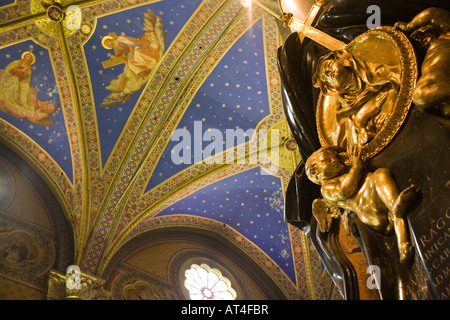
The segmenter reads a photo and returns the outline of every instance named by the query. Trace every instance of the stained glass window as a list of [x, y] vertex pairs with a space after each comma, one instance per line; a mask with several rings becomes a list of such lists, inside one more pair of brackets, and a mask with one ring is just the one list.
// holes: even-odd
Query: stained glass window
[[189, 295], [192, 300], [232, 300], [236, 299], [236, 294], [235, 290], [231, 288], [231, 282], [225, 277], [223, 277], [220, 271], [209, 267], [208, 265], [204, 264], [199, 265], [193, 264], [190, 269], [186, 270], [185, 274], [186, 278], [184, 284], [189, 291]]

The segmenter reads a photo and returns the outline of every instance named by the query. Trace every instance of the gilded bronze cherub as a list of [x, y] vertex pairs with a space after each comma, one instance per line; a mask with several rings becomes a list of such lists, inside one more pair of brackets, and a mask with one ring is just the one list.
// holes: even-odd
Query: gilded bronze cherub
[[314, 86], [320, 88], [322, 93], [327, 97], [326, 104], [330, 105], [335, 117], [329, 120], [335, 123], [327, 125], [332, 129], [328, 133], [334, 145], [346, 148], [350, 145], [360, 148], [374, 137], [384, 124], [385, 120], [392, 111], [397, 97], [400, 83], [400, 76], [395, 67], [381, 64], [373, 65], [355, 56], [349, 51], [345, 49], [333, 51], [319, 59], [313, 79]]
[[412, 98], [415, 105], [427, 110], [436, 112], [439, 115], [450, 118], [450, 87], [448, 84], [450, 80], [449, 70], [450, 66], [450, 12], [444, 9], [433, 7], [424, 10], [413, 18], [409, 23], [403, 22], [397, 22], [394, 26], [404, 31], [412, 33], [410, 37], [420, 43], [422, 47], [427, 50], [421, 68], [421, 76], [414, 90]]
[[327, 231], [331, 219], [337, 217], [342, 209], [354, 212], [363, 223], [380, 233], [388, 235], [395, 231], [401, 263], [408, 263], [414, 251], [411, 243], [405, 215], [408, 207], [417, 194], [414, 184], [400, 192], [399, 188], [388, 169], [381, 168], [371, 172], [366, 171], [360, 158], [354, 150], [349, 151], [351, 167], [348, 172], [340, 156], [338, 147], [322, 147], [311, 155], [305, 163], [306, 174], [311, 181], [321, 186], [321, 192], [323, 199], [316, 199], [313, 204], [313, 213], [321, 227], [321, 231]]

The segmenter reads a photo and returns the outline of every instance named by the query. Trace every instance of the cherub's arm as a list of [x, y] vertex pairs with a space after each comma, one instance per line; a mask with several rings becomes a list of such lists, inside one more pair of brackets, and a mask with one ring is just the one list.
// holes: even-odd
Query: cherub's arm
[[435, 27], [440, 29], [441, 32], [448, 32], [450, 29], [449, 16], [449, 12], [444, 9], [433, 7], [424, 10], [413, 18], [409, 23], [401, 22], [397, 22], [394, 26], [406, 31], [413, 31], [427, 25], [431, 25]]
[[338, 177], [331, 179], [327, 181], [322, 185], [321, 192], [324, 198], [333, 201], [340, 201], [350, 199], [358, 190], [362, 176], [363, 172], [363, 167], [362, 162], [360, 158], [355, 156], [350, 158], [351, 166], [349, 172]]
[[30, 68], [28, 67], [15, 67], [11, 69], [11, 73], [17, 77], [18, 77], [20, 81], [21, 81], [27, 78], [28, 77]]

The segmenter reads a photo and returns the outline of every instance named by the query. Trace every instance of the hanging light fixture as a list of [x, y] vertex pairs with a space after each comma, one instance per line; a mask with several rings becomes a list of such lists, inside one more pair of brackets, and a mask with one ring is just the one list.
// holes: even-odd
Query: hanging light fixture
[[342, 49], [347, 45], [343, 42], [334, 38], [323, 32], [311, 26], [315, 18], [324, 2], [323, 0], [319, 0], [314, 2], [304, 22], [297, 18], [291, 13], [282, 12], [281, 15], [275, 12], [257, 0], [241, 0], [242, 6], [249, 8], [254, 3], [274, 17], [280, 20], [283, 24], [299, 33], [301, 39], [307, 37], [327, 48], [331, 50], [338, 50]]

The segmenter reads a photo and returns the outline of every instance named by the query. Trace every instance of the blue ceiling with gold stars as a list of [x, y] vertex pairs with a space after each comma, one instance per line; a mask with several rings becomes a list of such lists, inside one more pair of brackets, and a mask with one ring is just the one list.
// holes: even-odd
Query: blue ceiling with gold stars
[[[198, 144], [194, 141], [195, 134], [204, 135], [206, 131], [216, 129], [222, 133], [223, 150], [226, 146], [226, 130], [235, 130], [241, 128], [244, 132], [250, 129], [255, 129], [256, 125], [266, 116], [270, 114], [269, 102], [267, 95], [267, 89], [264, 50], [263, 43], [262, 24], [261, 20], [253, 25], [229, 50], [220, 61], [201, 86], [178, 124], [177, 129], [183, 129], [193, 133], [191, 143], [190, 155], [188, 163], [174, 163], [172, 153], [181, 139], [171, 139], [161, 157], [149, 182], [147, 190], [157, 185], [167, 178], [184, 169], [197, 160], [193, 157], [197, 151], [204, 150], [212, 142], [202, 138]], [[233, 139], [233, 145], [237, 145], [237, 139]], [[217, 154], [214, 149], [211, 155]]]
[[[104, 69], [101, 63], [109, 58], [113, 53], [101, 46], [101, 39], [109, 33], [113, 32], [137, 38], [145, 32], [144, 27], [144, 18], [142, 14], [145, 10], [144, 6], [126, 11], [121, 14], [111, 24], [111, 17], [107, 16], [98, 19], [96, 29], [92, 36], [86, 44], [84, 48], [89, 69], [95, 71], [90, 73], [91, 78], [95, 95], [95, 103], [100, 106], [109, 93], [105, 88], [109, 83], [123, 72], [123, 65]], [[139, 97], [141, 89], [133, 95], [129, 101], [110, 107], [96, 108], [102, 151], [102, 160], [104, 164], [112, 150], [117, 139], [131, 112]], [[169, 1], [157, 2], [147, 7], [152, 10], [160, 16], [164, 21], [164, 27], [167, 31], [167, 37], [166, 44], [168, 47], [198, 6], [201, 1], [197, 0], [181, 2], [174, 0]]]
[[32, 49], [37, 60], [32, 67], [32, 73], [30, 83], [35, 86], [38, 98], [45, 101], [49, 101], [56, 106], [58, 106], [56, 110], [49, 119], [55, 123], [49, 126], [44, 126], [31, 122], [25, 118], [21, 118], [2, 112], [2, 118], [21, 130], [29, 137], [41, 146], [41, 148], [47, 151], [51, 157], [55, 159], [68, 177], [72, 178], [72, 168], [70, 148], [67, 131], [64, 122], [64, 118], [60, 108], [60, 99], [53, 72], [48, 66], [51, 65], [49, 57], [47, 52], [38, 46], [32, 41], [28, 40], [14, 45], [14, 51], [8, 50], [3, 54], [0, 60], [0, 70], [5, 70], [8, 64], [20, 58], [23, 53]]
[[[240, 1], [182, 0], [61, 1], [51, 16], [43, 3], [31, 0], [3, 2], [0, 8], [0, 89], [0, 135], [3, 141], [34, 165], [56, 193], [72, 225], [77, 255], [73, 261], [87, 272], [100, 276], [119, 249], [136, 237], [154, 229], [156, 224], [169, 218], [186, 227], [215, 228], [209, 222], [226, 225], [228, 239], [252, 258], [291, 294], [305, 283], [298, 281], [305, 277], [304, 261], [305, 239], [299, 231], [283, 221], [285, 190], [299, 160], [298, 152], [285, 149], [284, 143], [290, 136], [283, 113], [280, 80], [277, 70], [276, 50], [281, 44], [280, 25], [275, 18], [257, 6], [245, 8]], [[206, 154], [213, 156], [243, 146], [248, 155], [250, 142], [256, 139], [258, 134], [227, 144], [227, 131], [239, 130], [264, 134], [275, 129], [280, 131], [279, 156], [274, 167], [262, 162], [205, 163]], [[182, 150], [176, 148], [180, 141], [172, 138], [177, 129], [190, 133], [189, 147]], [[36, 60], [30, 66], [24, 62], [23, 55], [31, 51]], [[182, 164], [173, 160], [174, 151], [187, 153]], [[279, 12], [278, 1], [266, 0], [265, 4]], [[58, 17], [58, 7], [65, 14]]]
[[289, 230], [283, 219], [283, 213], [284, 207], [282, 186], [276, 177], [262, 173], [260, 168], [254, 168], [205, 187], [166, 209], [158, 215], [168, 215], [173, 213], [200, 216], [217, 220], [230, 226], [264, 250], [272, 259], [278, 263], [294, 282], [295, 274], [289, 238]]

